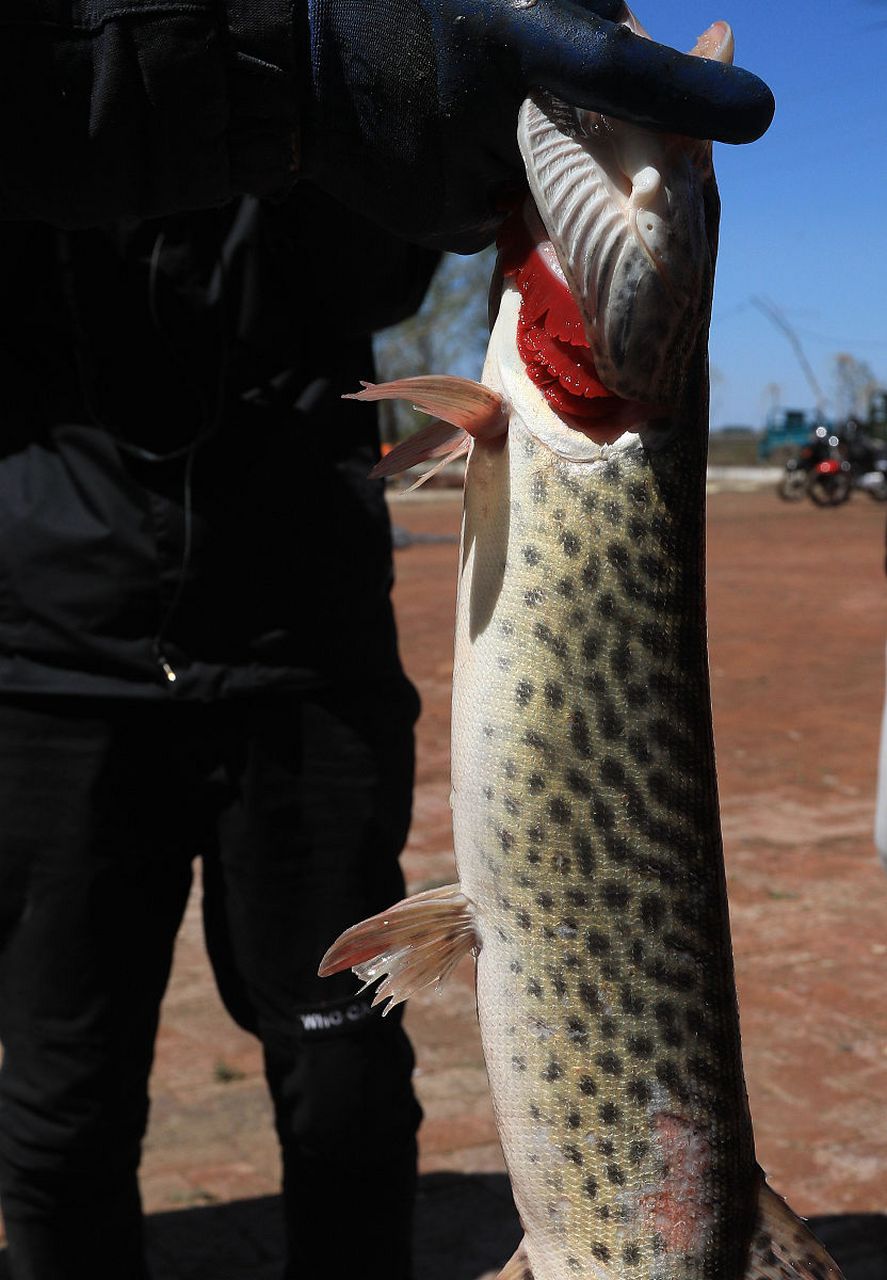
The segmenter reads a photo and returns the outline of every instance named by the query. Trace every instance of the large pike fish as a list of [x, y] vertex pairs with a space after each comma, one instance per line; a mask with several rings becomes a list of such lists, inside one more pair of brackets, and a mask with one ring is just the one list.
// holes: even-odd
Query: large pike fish
[[[718, 219], [710, 146], [645, 131], [539, 96], [524, 103], [518, 129], [532, 196], [502, 233], [496, 317], [481, 384], [453, 378], [417, 378], [364, 389], [357, 398], [403, 397], [440, 418], [388, 457], [384, 471], [467, 451], [453, 693], [452, 804], [459, 884], [417, 895], [344, 933], [323, 960], [322, 974], [350, 967], [368, 983], [384, 977], [375, 997], [396, 1002], [445, 975], [467, 951], [476, 953], [478, 1017], [500, 1136], [525, 1237], [500, 1280], [836, 1280], [836, 1266], [803, 1224], [767, 1186], [756, 1162], [743, 1076], [719, 821], [706, 649], [703, 548], [707, 405], [706, 348]], [[693, 52], [726, 61], [732, 56], [732, 33], [717, 22]]]

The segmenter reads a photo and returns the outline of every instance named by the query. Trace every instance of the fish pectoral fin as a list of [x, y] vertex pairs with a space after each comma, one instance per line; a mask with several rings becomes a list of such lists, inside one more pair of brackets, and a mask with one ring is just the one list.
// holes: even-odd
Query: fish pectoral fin
[[468, 452], [472, 439], [464, 429], [441, 421], [435, 420], [398, 444], [385, 455], [369, 474], [372, 479], [399, 474], [424, 461], [440, 459], [437, 465], [421, 479], [425, 480], [452, 461]]
[[515, 1253], [507, 1263], [496, 1280], [534, 1280], [533, 1274], [525, 1248], [524, 1240], [522, 1241]]
[[384, 1013], [427, 985], [444, 980], [463, 956], [479, 948], [474, 906], [456, 884], [417, 894], [346, 930], [328, 950], [319, 967], [319, 976], [327, 976], [350, 968], [369, 986], [379, 978], [385, 977], [374, 994], [373, 1005], [388, 1000]]
[[466, 438], [464, 445], [459, 445], [450, 453], [444, 457], [412, 483], [404, 492], [411, 493], [423, 485], [437, 475], [450, 463], [467, 454], [470, 448], [470, 438]]
[[843, 1280], [841, 1272], [824, 1247], [813, 1234], [809, 1228], [767, 1184], [762, 1177], [757, 1214], [744, 1280], [821, 1280]]
[[480, 383], [469, 379], [451, 376], [423, 375], [380, 384], [362, 382], [363, 391], [346, 394], [343, 398], [361, 401], [376, 401], [390, 399], [407, 401], [419, 410], [436, 416], [446, 422], [461, 428], [473, 437], [489, 439], [504, 434], [507, 429], [507, 411], [503, 397]]

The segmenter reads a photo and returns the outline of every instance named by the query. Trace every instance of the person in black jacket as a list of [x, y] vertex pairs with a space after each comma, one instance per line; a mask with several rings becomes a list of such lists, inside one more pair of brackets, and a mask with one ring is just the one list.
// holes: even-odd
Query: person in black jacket
[[[6, 411], [0, 460], [0, 785], [0, 1188], [12, 1273], [17, 1277], [144, 1276], [136, 1174], [157, 1015], [196, 857], [201, 857], [205, 934], [219, 989], [232, 1017], [262, 1039], [283, 1157], [287, 1228], [303, 1233], [290, 1250], [294, 1276], [345, 1271], [376, 1255], [397, 1280], [406, 1279], [418, 1108], [409, 1085], [413, 1058], [397, 1018], [381, 1019], [352, 979], [319, 980], [318, 959], [340, 930], [404, 894], [397, 861], [409, 823], [416, 696], [399, 665], [390, 600], [391, 540], [381, 486], [365, 479], [378, 454], [375, 416], [338, 398], [374, 370], [368, 330], [415, 307], [437, 256], [381, 235], [323, 195], [306, 187], [274, 206], [248, 196], [220, 210], [72, 232], [34, 223], [5, 225], [0, 267], [7, 307], [0, 325]], [[356, 275], [376, 289], [357, 307], [346, 304]]]
[[14, 1280], [143, 1280], [145, 1269], [137, 1175], [154, 1033], [195, 856], [201, 856], [206, 940], [221, 994], [234, 1019], [261, 1037], [283, 1159], [288, 1277], [365, 1275], [408, 1280], [418, 1107], [411, 1088], [412, 1053], [395, 1014], [383, 1022], [350, 978], [316, 979], [318, 958], [341, 929], [401, 896], [398, 861], [409, 823], [416, 695], [400, 667], [390, 601], [391, 545], [381, 486], [365, 478], [378, 454], [375, 410], [339, 399], [372, 373], [371, 333], [416, 309], [442, 247], [471, 250], [488, 241], [521, 173], [513, 136], [517, 104], [531, 85], [650, 124], [740, 142], [768, 125], [773, 100], [754, 76], [684, 58], [616, 27], [620, 3], [319, 0], [293, 7], [288, 0], [23, 0], [0, 15], [0, 79], [7, 109], [0, 135], [0, 277], [5, 305], [0, 323], [0, 1028], [0, 1192]]

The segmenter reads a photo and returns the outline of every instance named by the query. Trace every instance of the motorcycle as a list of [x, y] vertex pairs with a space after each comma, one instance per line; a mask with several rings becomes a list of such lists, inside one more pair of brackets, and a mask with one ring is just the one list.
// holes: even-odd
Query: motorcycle
[[887, 443], [866, 435], [861, 425], [850, 418], [843, 428], [841, 451], [843, 457], [849, 465], [852, 488], [857, 488], [865, 492], [875, 501], [887, 501]]
[[854, 480], [854, 485], [865, 492], [875, 501], [887, 501], [887, 456], [876, 459], [874, 467], [861, 473]]
[[816, 506], [827, 507], [841, 505], [849, 499], [854, 489], [860, 489], [877, 501], [887, 501], [887, 444], [867, 436], [858, 423], [851, 419], [842, 426], [839, 434], [831, 433], [825, 425], [817, 427], [811, 439], [796, 456], [785, 463], [785, 472], [779, 483], [778, 492], [784, 500], [798, 500], [806, 494]]
[[837, 506], [848, 500], [854, 487], [850, 463], [839, 457], [828, 457], [816, 463], [808, 480], [807, 491], [812, 501], [819, 506]]
[[795, 456], [786, 461], [783, 475], [780, 479], [777, 488], [778, 495], [786, 501], [796, 501], [801, 499], [809, 492], [811, 481], [820, 465], [830, 460], [834, 455], [834, 450], [838, 443], [837, 437], [831, 437], [827, 428], [821, 425], [816, 428], [812, 437], [798, 452]]

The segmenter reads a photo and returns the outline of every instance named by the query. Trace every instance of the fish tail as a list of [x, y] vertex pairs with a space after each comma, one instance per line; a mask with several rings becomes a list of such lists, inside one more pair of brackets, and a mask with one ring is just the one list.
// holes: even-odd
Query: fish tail
[[753, 1234], [744, 1280], [842, 1280], [842, 1273], [825, 1248], [812, 1233], [809, 1228], [769, 1186], [762, 1179]]
[[327, 976], [349, 968], [368, 985], [384, 977], [374, 996], [373, 1005], [388, 1000], [384, 1013], [422, 988], [446, 978], [461, 958], [479, 947], [473, 904], [461, 892], [458, 885], [451, 885], [417, 894], [346, 930], [328, 950], [320, 964], [319, 976]]

